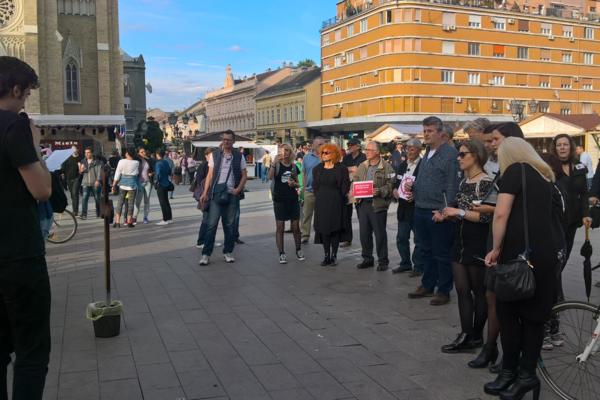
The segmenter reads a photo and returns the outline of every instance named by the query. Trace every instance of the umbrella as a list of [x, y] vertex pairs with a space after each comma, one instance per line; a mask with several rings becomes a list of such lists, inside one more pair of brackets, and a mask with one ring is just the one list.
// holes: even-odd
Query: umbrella
[[584, 257], [583, 269], [585, 288], [587, 297], [589, 302], [591, 291], [591, 277], [592, 273], [591, 262], [591, 257], [593, 249], [589, 240], [589, 227], [586, 226], [585, 231], [585, 241], [581, 248], [580, 253], [582, 257]]

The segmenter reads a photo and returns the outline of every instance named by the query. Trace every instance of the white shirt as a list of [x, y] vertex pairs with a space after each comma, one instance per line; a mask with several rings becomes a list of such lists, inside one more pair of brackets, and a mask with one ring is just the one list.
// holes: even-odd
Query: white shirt
[[499, 163], [496, 161], [489, 159], [488, 160], [484, 166], [484, 167], [485, 172], [492, 178], [499, 173]]
[[422, 158], [418, 157], [413, 161], [411, 163], [411, 161], [407, 159], [407, 169], [404, 175], [402, 176], [415, 176], [414, 173], [421, 159]]
[[428, 154], [427, 158], [429, 159], [427, 160], [431, 159], [436, 152], [437, 149], [431, 149]]
[[[121, 159], [118, 163], [117, 167], [115, 171], [114, 181], [119, 181], [122, 175], [131, 176], [138, 176], [139, 172], [139, 161], [135, 160]], [[135, 190], [131, 187], [127, 186], [121, 186], [120, 184], [120, 188], [127, 190]]]
[[[227, 180], [227, 185], [229, 192], [233, 191], [235, 188], [235, 181], [233, 171], [229, 172], [232, 163], [233, 155], [231, 154], [227, 155], [223, 152], [222, 159], [217, 184], [225, 183], [225, 180]], [[245, 158], [241, 156], [241, 170], [243, 171], [247, 168], [247, 164]], [[208, 162], [209, 168], [214, 168], [214, 161], [211, 156], [211, 158]], [[215, 172], [213, 172], [213, 177], [215, 176]], [[230, 178], [227, 178], [228, 173]]]
[[584, 152], [580, 155], [580, 162], [585, 165], [588, 171], [586, 176], [588, 179], [592, 179], [594, 177], [594, 173], [593, 164], [592, 160], [588, 153]]

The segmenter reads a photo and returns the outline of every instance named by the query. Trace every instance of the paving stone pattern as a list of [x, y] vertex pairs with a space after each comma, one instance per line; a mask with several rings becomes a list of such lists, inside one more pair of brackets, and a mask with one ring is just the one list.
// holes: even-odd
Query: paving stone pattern
[[[201, 217], [186, 187], [178, 187], [173, 205], [175, 224], [164, 227], [145, 225], [111, 231], [113, 296], [124, 303], [121, 335], [111, 339], [95, 339], [91, 323], [83, 317], [86, 304], [104, 299], [102, 223], [98, 220], [82, 221], [75, 240], [62, 245], [48, 245], [48, 259], [52, 284], [52, 353], [45, 400], [108, 400], [275, 399], [279, 400], [330, 399], [470, 400], [491, 398], [482, 393], [482, 385], [494, 377], [486, 371], [467, 369], [466, 364], [475, 354], [449, 355], [440, 353], [440, 346], [453, 340], [459, 329], [455, 296], [450, 305], [434, 308], [425, 300], [409, 300], [406, 295], [419, 282], [407, 276], [354, 268], [360, 257], [358, 238], [349, 249], [341, 249], [337, 268], [321, 268], [322, 248], [313, 244], [305, 245], [306, 262], [295, 260], [291, 235], [286, 234], [289, 264], [280, 266], [275, 245], [273, 211], [265, 186], [253, 181], [242, 205], [241, 234], [246, 243], [235, 248], [236, 263], [227, 265], [222, 258], [222, 248], [216, 248], [209, 266], [198, 266], [200, 251], [194, 247]], [[568, 297], [583, 298], [581, 258], [575, 250], [565, 278]], [[395, 245], [395, 213], [390, 210], [388, 231], [392, 264], [399, 262]], [[159, 219], [157, 199], [153, 195], [151, 219]], [[556, 399], [546, 388], [541, 398]], [[594, 288], [594, 301], [600, 301], [599, 290]], [[582, 241], [579, 235], [576, 250]]]

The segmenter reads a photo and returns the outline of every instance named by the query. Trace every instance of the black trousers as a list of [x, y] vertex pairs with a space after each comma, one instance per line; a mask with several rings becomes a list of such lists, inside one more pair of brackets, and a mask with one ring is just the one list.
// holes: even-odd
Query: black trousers
[[375, 238], [376, 249], [379, 265], [389, 265], [388, 252], [387, 233], [386, 229], [387, 215], [387, 210], [379, 212], [374, 212], [372, 205], [372, 201], [363, 201], [358, 205], [357, 210], [359, 222], [360, 239], [362, 250], [362, 256], [364, 261], [369, 262], [374, 262], [373, 251], [373, 234]]
[[78, 176], [78, 178], [70, 180], [67, 181], [67, 185], [70, 193], [73, 213], [76, 215], [78, 214], [79, 205], [80, 185], [80, 179]]
[[352, 242], [353, 238], [352, 223], [353, 209], [354, 205], [352, 204], [348, 204], [350, 205], [346, 205], [347, 209], [346, 221], [346, 225], [344, 226], [349, 226], [350, 228], [347, 235], [348, 235], [348, 242]]
[[573, 224], [570, 224], [565, 230], [565, 237], [567, 248], [567, 262], [569, 258], [574, 244], [574, 240], [576, 235], [576, 233], [579, 227], [577, 222]]
[[42, 400], [43, 392], [48, 368], [51, 343], [50, 334], [50, 310], [51, 300], [49, 280], [46, 263], [44, 257], [39, 258], [6, 263], [0, 262], [0, 400], [8, 400], [7, 385], [7, 370], [11, 360], [11, 353], [15, 353], [13, 388], [13, 400]]
[[166, 189], [159, 185], [157, 185], [157, 194], [163, 217], [163, 221], [168, 221], [172, 220], [172, 212], [170, 204], [169, 199], [168, 193]]

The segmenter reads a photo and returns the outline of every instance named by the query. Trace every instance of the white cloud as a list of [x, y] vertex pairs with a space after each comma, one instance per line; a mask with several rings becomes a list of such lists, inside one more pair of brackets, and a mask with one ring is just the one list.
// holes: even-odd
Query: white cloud
[[242, 47], [241, 46], [236, 44], [237, 45], [230, 46], [228, 50], [232, 52], [239, 52], [243, 51]]

